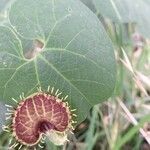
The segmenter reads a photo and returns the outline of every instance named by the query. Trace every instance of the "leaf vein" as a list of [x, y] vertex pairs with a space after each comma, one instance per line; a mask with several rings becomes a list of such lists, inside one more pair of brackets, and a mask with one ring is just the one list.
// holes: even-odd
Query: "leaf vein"
[[30, 62], [27, 62], [21, 65], [17, 68], [16, 69], [15, 71], [7, 81], [3, 87], [4, 87], [3, 97], [4, 99], [6, 88], [8, 84], [13, 78], [19, 69], [23, 66], [29, 63]]
[[77, 91], [78, 91], [79, 94], [83, 96], [81, 97], [84, 97], [86, 101], [87, 101], [90, 106], [92, 106], [92, 105], [88, 100], [84, 94], [80, 92], [80, 90], [75, 86], [62, 74], [61, 73], [57, 68], [54, 68], [56, 67], [52, 65], [54, 64], [52, 64], [45, 59], [41, 54], [40, 57], [46, 64], [47, 64], [55, 71], [66, 81], [68, 82], [66, 83], [68, 83]]

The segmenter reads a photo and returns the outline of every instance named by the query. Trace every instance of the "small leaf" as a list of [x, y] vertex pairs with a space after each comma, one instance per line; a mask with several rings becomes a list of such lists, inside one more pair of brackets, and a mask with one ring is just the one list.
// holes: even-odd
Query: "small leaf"
[[0, 3], [0, 12], [5, 9], [5, 8], [7, 5], [11, 0], [1, 0]]
[[97, 10], [105, 17], [109, 18], [115, 22], [125, 22], [123, 23], [130, 22], [134, 22], [136, 21], [136, 17], [137, 13], [135, 6], [135, 1], [131, 0], [124, 0], [126, 1], [118, 0], [111, 0], [107, 1], [99, 0], [93, 0], [93, 2]]
[[23, 92], [26, 97], [38, 90], [35, 89], [40, 86], [45, 91], [49, 85], [63, 92], [63, 96], [68, 95], [68, 101], [72, 108], [76, 108], [79, 122], [86, 116], [88, 110], [94, 105], [107, 99], [113, 91], [115, 83], [115, 62], [112, 44], [111, 43], [102, 26], [96, 16], [79, 1], [69, 0], [64, 1], [60, 0], [55, 1], [43, 0], [16, 0], [12, 6], [9, 14], [9, 18], [11, 26], [10, 28], [4, 26], [0, 26], [0, 97], [8, 103], [12, 103], [11, 98], [13, 97], [19, 101], [19, 95]]
[[82, 2], [89, 8], [94, 12], [96, 12], [95, 6], [94, 5], [93, 0], [79, 0]]
[[1, 24], [6, 20], [7, 16], [7, 7], [8, 9], [10, 2], [13, 0], [1, 0], [0, 3], [0, 24]]
[[[107, 1], [101, 0], [80, 0], [83, 1], [94, 13], [96, 8], [96, 12], [99, 12], [103, 17], [111, 19], [113, 22], [120, 23], [130, 23], [128, 22], [136, 23], [138, 29], [144, 36], [149, 38], [150, 36], [150, 19], [149, 21], [150, 15], [150, 2], [146, 0], [123, 0], [125, 1], [119, 0], [105, 0]], [[95, 8], [92, 7], [94, 4]]]

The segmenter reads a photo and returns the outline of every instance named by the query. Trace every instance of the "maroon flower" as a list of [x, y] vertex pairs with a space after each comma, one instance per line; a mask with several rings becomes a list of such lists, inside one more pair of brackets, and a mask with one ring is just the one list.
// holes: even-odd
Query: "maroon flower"
[[[22, 145], [29, 146], [34, 146], [40, 142], [40, 140], [42, 140], [44, 136], [47, 136], [54, 144], [58, 145], [62, 145], [68, 140], [67, 137], [68, 133], [73, 129], [72, 122], [73, 124], [72, 118], [71, 111], [69, 108], [68, 103], [63, 101], [64, 100], [57, 97], [62, 93], [57, 94], [58, 90], [56, 91], [55, 95], [52, 95], [53, 91], [53, 88], [51, 94], [42, 92], [40, 91], [26, 98], [25, 98], [20, 102], [12, 115], [12, 122], [11, 126], [13, 135], [17, 141], [18, 143], [17, 147], [20, 143], [20, 148]], [[16, 144], [12, 144], [14, 145], [13, 148]], [[7, 126], [5, 126], [6, 130]], [[72, 115], [76, 116], [75, 114]]]

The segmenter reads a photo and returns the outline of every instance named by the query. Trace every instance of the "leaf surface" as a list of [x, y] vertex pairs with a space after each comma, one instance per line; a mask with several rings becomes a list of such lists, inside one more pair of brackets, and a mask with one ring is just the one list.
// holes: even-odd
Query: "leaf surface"
[[0, 120], [0, 134], [3, 130], [2, 131], [2, 126], [6, 123], [5, 116], [6, 118], [5, 112], [6, 114], [6, 108], [4, 104], [0, 102], [0, 117], [1, 115]]
[[[9, 14], [9, 18], [11, 27], [0, 26], [0, 97], [8, 103], [13, 103], [11, 99], [13, 97], [19, 101], [19, 96], [23, 91], [25, 97], [37, 91], [37, 87], [41, 87], [46, 92], [48, 85], [55, 88], [55, 92], [58, 88], [63, 93], [62, 96], [68, 95], [68, 101], [71, 108], [76, 108], [79, 122], [83, 120], [87, 114], [88, 111], [92, 106], [105, 100], [112, 94], [115, 83], [115, 62], [113, 48], [111, 42], [99, 21], [95, 15], [79, 1], [69, 0], [61, 1], [63, 0], [17, 0], [11, 7]], [[38, 51], [41, 48], [42, 42], [44, 45], [41, 52], [36, 53], [32, 59], [27, 59], [28, 55]]]
[[[146, 37], [150, 38], [150, 19], [149, 21], [150, 15], [150, 2], [146, 0], [123, 0], [125, 1], [119, 0], [106, 0], [108, 1], [100, 0], [92, 0], [93, 4], [94, 5], [97, 12], [101, 13], [101, 15], [112, 20], [113, 22], [120, 23], [130, 23], [128, 22], [136, 23], [137, 25], [138, 30]], [[88, 5], [86, 6], [91, 6], [89, 5]], [[87, 1], [89, 0], [85, 0]]]

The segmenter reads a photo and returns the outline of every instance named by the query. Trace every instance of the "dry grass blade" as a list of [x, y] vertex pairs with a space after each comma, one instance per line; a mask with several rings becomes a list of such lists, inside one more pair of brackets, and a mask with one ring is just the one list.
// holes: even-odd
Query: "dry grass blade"
[[[130, 112], [122, 101], [118, 98], [117, 100], [119, 104], [129, 118], [132, 124], [136, 126], [138, 125], [138, 122], [137, 121]], [[145, 129], [140, 128], [139, 130], [142, 135], [148, 143], [150, 146], [150, 137], [148, 135], [144, 130]]]
[[130, 61], [129, 60], [129, 59], [126, 53], [122, 47], [122, 50], [125, 61], [121, 60], [123, 63], [128, 69], [129, 70], [134, 74], [134, 71]]
[[150, 78], [149, 78], [140, 72], [136, 71], [137, 76], [139, 79], [140, 80], [146, 85], [150, 88]]
[[133, 76], [133, 80], [134, 80], [138, 88], [147, 96], [148, 96], [147, 92], [143, 85], [141, 81], [145, 82], [144, 83], [148, 81], [147, 85], [148, 84], [149, 84], [150, 81], [149, 81], [147, 77], [143, 75], [136, 71], [136, 74], [131, 64], [127, 55], [123, 49], [122, 47], [122, 50], [124, 57], [125, 60], [124, 60], [120, 58], [120, 60], [127, 69], [131, 72]]

